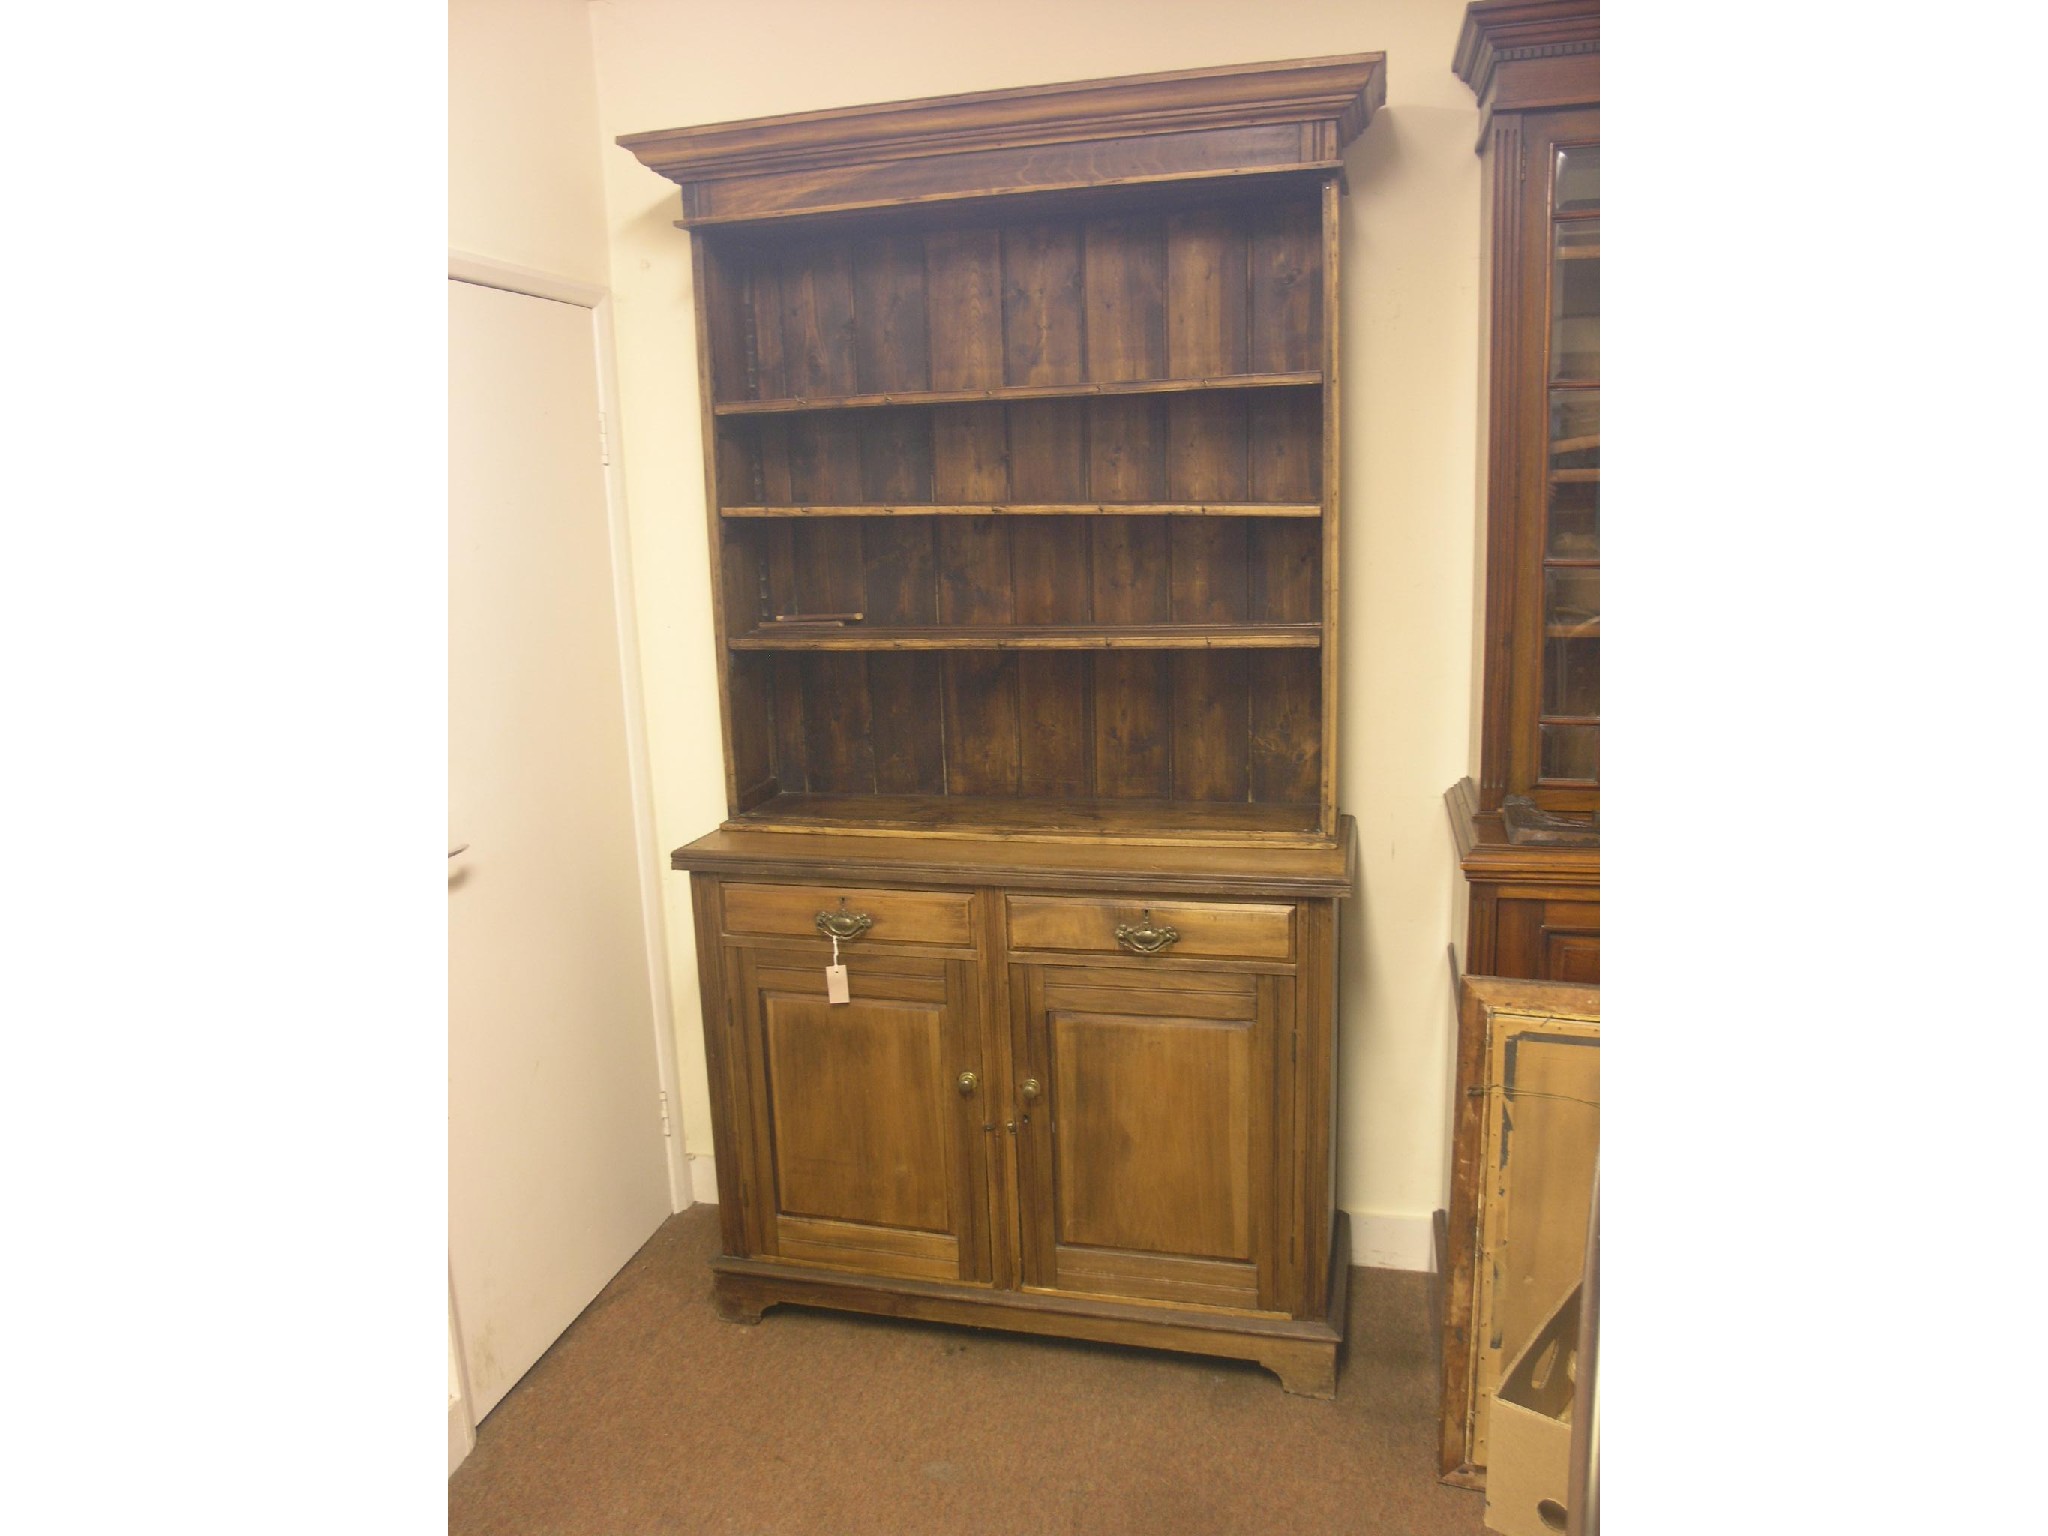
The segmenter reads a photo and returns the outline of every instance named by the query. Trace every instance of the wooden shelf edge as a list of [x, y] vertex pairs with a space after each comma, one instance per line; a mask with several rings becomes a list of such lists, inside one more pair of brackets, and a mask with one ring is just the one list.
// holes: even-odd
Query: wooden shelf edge
[[741, 817], [670, 853], [674, 870], [804, 880], [881, 881], [929, 887], [993, 884], [1025, 888], [1117, 893], [1137, 888], [1162, 894], [1267, 896], [1285, 899], [1351, 897], [1357, 890], [1356, 837], [1352, 817], [1341, 816], [1336, 834], [1312, 842], [1221, 842], [1161, 837], [1141, 841], [1109, 836], [1056, 836], [963, 829], [953, 835], [877, 827], [861, 833], [839, 825], [765, 826]]
[[948, 516], [1185, 516], [1313, 519], [1324, 515], [1321, 503], [1161, 503], [1068, 503], [1018, 504], [1014, 503], [934, 504], [908, 503], [777, 506], [773, 505], [738, 505], [721, 507], [721, 515], [729, 519]]
[[1325, 380], [1320, 369], [1295, 372], [1225, 375], [1203, 378], [1099, 382], [1062, 385], [1017, 385], [972, 389], [903, 391], [713, 402], [713, 413], [722, 418], [863, 409], [1122, 397], [1139, 395], [1218, 392], [1234, 390], [1319, 387]]
[[733, 652], [1042, 651], [1319, 649], [1323, 630], [1317, 625], [1041, 627], [988, 629], [873, 627], [756, 629], [729, 639], [726, 646]]

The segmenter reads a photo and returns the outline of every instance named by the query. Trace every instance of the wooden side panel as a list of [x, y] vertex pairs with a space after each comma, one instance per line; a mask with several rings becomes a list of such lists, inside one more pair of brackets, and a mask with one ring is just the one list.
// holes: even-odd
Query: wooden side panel
[[732, 1038], [740, 1015], [728, 1005], [728, 959], [718, 938], [721, 926], [720, 882], [710, 875], [690, 875], [692, 917], [697, 949], [708, 1093], [711, 1105], [722, 1252], [732, 1255], [751, 1254], [745, 1223], [750, 1144], [742, 1111], [746, 1098], [742, 1052], [733, 1050]]

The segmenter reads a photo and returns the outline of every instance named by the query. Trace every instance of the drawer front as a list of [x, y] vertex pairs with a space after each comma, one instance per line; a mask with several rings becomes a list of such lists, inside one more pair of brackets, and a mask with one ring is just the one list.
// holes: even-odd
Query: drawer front
[[1156, 951], [1163, 956], [1287, 961], [1293, 959], [1293, 907], [1287, 905], [1174, 901], [1154, 902], [1058, 897], [1011, 896], [1007, 900], [1010, 948], [1019, 952], [1106, 953], [1143, 953], [1132, 944], [1119, 941], [1118, 928], [1172, 930], [1179, 936]]
[[843, 910], [850, 917], [865, 915], [872, 921], [852, 942], [920, 944], [971, 948], [973, 894], [962, 892], [887, 890], [841, 887], [726, 883], [723, 892], [725, 929], [729, 934], [824, 938], [815, 920], [820, 912], [837, 915]]

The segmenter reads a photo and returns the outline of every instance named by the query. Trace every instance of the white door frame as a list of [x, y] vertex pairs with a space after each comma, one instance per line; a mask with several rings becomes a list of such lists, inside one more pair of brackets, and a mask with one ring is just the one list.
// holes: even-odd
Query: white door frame
[[623, 484], [611, 298], [606, 288], [450, 249], [447, 274], [449, 279], [572, 305], [590, 311], [597, 368], [597, 392], [606, 447], [603, 470], [617, 630], [640, 892], [660, 1089], [667, 1105], [665, 1150], [672, 1213], [691, 1208], [693, 1198], [682, 1122], [662, 885], [666, 870], [655, 823], [632, 571], [630, 535]]

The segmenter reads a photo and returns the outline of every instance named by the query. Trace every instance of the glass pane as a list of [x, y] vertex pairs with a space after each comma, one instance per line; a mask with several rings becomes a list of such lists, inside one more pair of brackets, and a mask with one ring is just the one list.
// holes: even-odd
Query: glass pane
[[1539, 727], [1541, 734], [1541, 778], [1548, 780], [1598, 781], [1598, 726], [1544, 726]]
[[1553, 186], [1554, 212], [1561, 213], [1595, 210], [1599, 207], [1599, 145], [1592, 144], [1560, 148], [1556, 151], [1555, 172]]
[[1598, 636], [1599, 610], [1599, 571], [1597, 567], [1548, 568], [1545, 572], [1545, 636], [1552, 639], [1577, 635]]
[[1599, 462], [1599, 399], [1597, 390], [1552, 390], [1550, 396], [1550, 436], [1551, 466], [1553, 471], [1595, 471], [1590, 475], [1577, 475], [1570, 478], [1580, 482], [1596, 481]]
[[1599, 641], [1596, 637], [1549, 639], [1545, 646], [1543, 714], [1555, 716], [1597, 718], [1599, 713]]
[[1597, 559], [1599, 555], [1599, 484], [1594, 481], [1556, 483], [1551, 486], [1546, 554], [1550, 558]]
[[1557, 226], [1552, 271], [1552, 309], [1550, 343], [1550, 375], [1553, 380], [1599, 380], [1600, 268], [1597, 219]]

